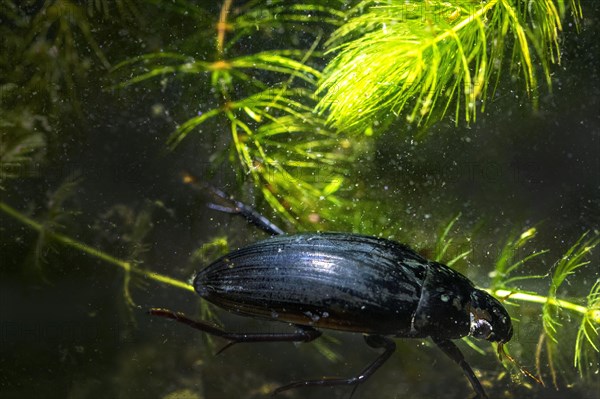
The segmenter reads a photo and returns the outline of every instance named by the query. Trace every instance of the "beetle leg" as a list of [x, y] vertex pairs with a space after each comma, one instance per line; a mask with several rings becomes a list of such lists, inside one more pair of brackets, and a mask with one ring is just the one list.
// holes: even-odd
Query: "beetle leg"
[[149, 311], [151, 315], [168, 318], [179, 322], [212, 335], [231, 341], [218, 351], [217, 354], [222, 352], [233, 345], [238, 343], [255, 342], [309, 342], [321, 336], [321, 332], [311, 327], [307, 326], [296, 325], [298, 331], [290, 333], [238, 333], [225, 331], [213, 325], [204, 322], [191, 319], [182, 313], [164, 309], [158, 309], [156, 308]]
[[476, 376], [459, 349], [453, 342], [449, 340], [432, 337], [432, 339], [445, 354], [462, 368], [469, 381], [477, 395], [474, 399], [488, 399], [488, 397]]
[[326, 377], [316, 380], [309, 380], [293, 382], [278, 388], [273, 391], [273, 395], [277, 394], [290, 389], [312, 386], [327, 386], [350, 385], [355, 385], [350, 397], [353, 395], [358, 385], [364, 382], [372, 375], [386, 362], [396, 349], [395, 342], [386, 337], [378, 335], [365, 335], [365, 341], [370, 347], [378, 349], [384, 347], [384, 352], [379, 355], [376, 359], [361, 371], [359, 375], [348, 378], [332, 378]]
[[222, 206], [214, 204], [209, 204], [209, 208], [223, 212], [241, 215], [250, 223], [256, 226], [270, 235], [279, 235], [284, 234], [284, 231], [268, 219], [253, 208], [241, 202], [226, 196], [221, 190], [214, 189], [225, 196], [221, 197], [231, 202], [234, 206]]
[[183, 172], [183, 179], [184, 183], [188, 184], [196, 190], [201, 192], [208, 191], [213, 197], [226, 203], [228, 205], [208, 204], [209, 208], [222, 212], [241, 215], [250, 223], [256, 226], [270, 235], [279, 235], [284, 234], [283, 230], [253, 208], [235, 199], [221, 190], [207, 183], [201, 181], [189, 172]]
[[319, 331], [309, 326], [295, 325], [299, 329], [295, 332], [291, 333], [231, 333], [223, 331], [225, 334], [220, 336], [231, 341], [217, 351], [217, 355], [221, 353], [235, 344], [239, 343], [254, 342], [309, 342], [316, 339], [322, 335], [321, 331]]

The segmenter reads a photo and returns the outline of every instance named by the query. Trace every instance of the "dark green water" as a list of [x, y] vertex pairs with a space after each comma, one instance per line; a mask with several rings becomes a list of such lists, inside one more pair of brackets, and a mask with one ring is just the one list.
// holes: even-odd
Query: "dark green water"
[[[311, 344], [261, 344], [236, 346], [215, 357], [215, 348], [197, 331], [146, 315], [150, 307], [167, 307], [198, 316], [199, 300], [191, 293], [149, 280], [136, 280], [130, 290], [135, 304], [130, 314], [123, 298], [123, 273], [113, 265], [57, 243], [45, 249], [44, 281], [31, 265], [37, 237], [33, 231], [2, 212], [0, 222], [0, 398], [267, 398], [267, 391], [289, 381], [326, 375], [349, 376], [359, 371], [376, 355], [357, 334], [326, 333], [339, 343], [327, 343], [341, 358], [336, 362], [329, 361]], [[446, 120], [436, 125], [424, 140], [407, 139], [399, 127], [371, 141], [372, 151], [353, 166], [352, 176], [364, 189], [361, 199], [381, 203], [387, 214], [362, 215], [368, 233], [375, 234], [373, 224], [402, 229], [396, 234], [411, 246], [434, 238], [445, 219], [461, 211], [462, 231], [477, 230], [471, 240], [459, 243], [470, 248], [468, 276], [483, 285], [507, 235], [535, 225], [539, 230], [535, 248], [548, 248], [555, 257], [532, 265], [533, 273], [546, 273], [552, 262], [586, 231], [598, 230], [600, 221], [600, 145], [599, 4], [583, 2], [585, 21], [579, 34], [572, 26], [565, 26], [562, 64], [554, 69], [554, 93], [541, 88], [540, 110], [533, 112], [527, 101], [502, 88], [471, 127]], [[176, 152], [166, 152], [164, 142], [175, 126], [170, 118], [149, 116], [154, 105], [187, 107], [186, 90], [165, 93], [151, 85], [142, 85], [127, 93], [109, 90], [97, 75], [80, 89], [81, 116], [49, 115], [56, 133], [45, 164], [34, 177], [11, 182], [0, 194], [2, 201], [40, 220], [49, 192], [74, 173], [82, 179], [68, 205], [82, 212], [65, 222], [65, 234], [121, 258], [131, 255], [127, 245], [134, 220], [126, 209], [139, 212], [146, 204], [161, 201], [152, 214], [153, 228], [145, 238], [144, 267], [185, 280], [201, 265], [187, 262], [193, 249], [217, 236], [226, 234], [233, 248], [266, 236], [242, 221], [206, 208], [207, 199], [181, 185], [178, 174], [186, 168], [204, 172], [218, 140], [191, 140]], [[428, 342], [397, 340], [398, 349], [393, 358], [354, 394], [353, 398], [465, 398], [473, 395], [461, 371]], [[546, 370], [547, 387], [509, 381], [491, 350], [484, 357], [462, 345], [466, 358], [475, 369], [491, 398], [600, 398], [597, 356], [588, 380], [580, 381], [572, 367], [572, 335], [564, 348], [557, 379], [561, 389], [556, 391]], [[515, 332], [513, 352], [528, 369], [535, 369], [534, 358], [542, 312], [536, 305], [509, 309], [522, 322]], [[598, 249], [589, 258], [591, 265], [573, 278], [564, 295], [582, 297], [600, 275]], [[140, 40], [158, 49], [166, 27], [172, 27], [173, 35], [187, 35], [191, 29], [172, 20], [150, 22]], [[271, 324], [218, 313], [225, 326], [230, 330], [278, 332], [290, 328], [283, 324]], [[351, 387], [289, 391], [281, 398], [349, 398]], [[135, 42], [117, 51], [112, 46], [126, 42], [123, 31], [99, 35], [99, 45], [110, 54], [137, 53]], [[248, 183], [240, 190], [231, 171], [223, 169], [212, 182], [249, 198]], [[17, 30], [4, 15], [4, 28]], [[70, 98], [54, 99], [67, 108]], [[263, 202], [256, 206], [270, 212]], [[565, 324], [580, 322], [574, 317]], [[34, 16], [35, 3], [28, 12]]]

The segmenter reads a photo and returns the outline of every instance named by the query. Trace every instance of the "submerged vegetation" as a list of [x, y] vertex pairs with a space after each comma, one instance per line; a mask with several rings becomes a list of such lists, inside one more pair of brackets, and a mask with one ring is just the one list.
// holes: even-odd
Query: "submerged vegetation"
[[[326, 68], [318, 92], [322, 93], [317, 110], [327, 113], [328, 122], [340, 130], [369, 128], [380, 125], [386, 126], [402, 115], [411, 123], [435, 122], [453, 108], [456, 124], [461, 119], [474, 122], [478, 109], [484, 110], [486, 101], [498, 87], [500, 73], [508, 73], [512, 76], [521, 75], [521, 84], [535, 105], [538, 100], [539, 68], [547, 85], [551, 86], [552, 64], [560, 62], [559, 34], [565, 14], [565, 0], [539, 0], [525, 1], [493, 0], [484, 2], [462, 1], [437, 1], [415, 2], [397, 1], [383, 2], [366, 0], [361, 2], [349, 12], [347, 22], [334, 32], [327, 43], [336, 55]], [[570, 8], [577, 23], [582, 14], [577, 1], [570, 1]]]
[[[461, 214], [444, 223], [467, 198], [444, 202], [447, 187], [428, 186], [419, 194], [411, 181], [396, 191], [377, 190], [373, 178], [378, 148], [397, 146], [397, 154], [410, 153], [413, 131], [428, 132], [420, 140], [436, 139], [432, 125], [451, 119], [455, 126], [470, 125], [498, 93], [525, 92], [532, 110], [539, 106], [540, 94], [552, 88], [554, 69], [561, 59], [561, 32], [567, 18], [579, 28], [583, 14], [578, 0], [399, 1], [224, 1], [205, 6], [183, 0], [164, 2], [145, 0], [143, 5], [127, 0], [19, 2], [0, 0], [0, 39], [3, 50], [0, 65], [0, 221], [16, 220], [36, 234], [26, 234], [2, 227], [2, 246], [25, 245], [32, 249], [27, 258], [32, 273], [44, 281], [52, 283], [52, 265], [70, 264], [59, 258], [65, 247], [123, 270], [122, 297], [131, 317], [135, 316], [135, 299], [153, 283], [194, 293], [186, 278], [198, 267], [237, 244], [239, 237], [227, 238], [223, 229], [198, 248], [189, 247], [189, 265], [166, 270], [153, 262], [148, 253], [162, 246], [155, 233], [189, 217], [174, 212], [168, 194], [156, 199], [144, 193], [132, 204], [110, 203], [95, 215], [94, 202], [85, 197], [85, 160], [65, 176], [55, 170], [70, 169], [69, 161], [102, 118], [103, 133], [114, 123], [111, 115], [96, 115], [96, 97], [107, 97], [117, 108], [148, 100], [153, 118], [165, 122], [160, 127], [163, 152], [150, 162], [179, 164], [177, 158], [208, 180], [228, 169], [227, 185], [234, 185], [286, 224], [288, 230], [344, 230], [384, 236], [419, 247], [428, 257], [476, 275], [470, 264], [487, 260], [494, 266], [485, 277], [474, 278], [480, 286], [507, 304], [521, 331], [510, 345], [516, 357], [537, 365], [536, 375], [545, 383], [561, 389], [577, 381], [592, 381], [600, 368], [600, 279], [593, 258], [600, 240], [597, 227], [584, 226], [559, 240], [568, 244], [550, 247], [533, 239], [548, 226], [532, 228], [529, 216], [510, 232], [495, 230], [493, 247], [500, 249], [496, 259], [472, 254], [472, 243], [483, 225], [494, 220], [495, 209], [469, 224]], [[419, 215], [407, 204], [429, 198], [436, 215]], [[332, 362], [341, 356], [320, 342], [317, 349]], [[381, 144], [378, 139], [391, 133], [409, 138]], [[146, 154], [149, 136], [143, 136], [134, 150]], [[394, 159], [385, 160], [385, 172], [394, 176]], [[213, 317], [211, 309], [202, 303], [202, 317]], [[425, 153], [426, 163], [435, 163], [437, 154]], [[167, 223], [156, 223], [159, 213], [166, 214]], [[110, 143], [93, 148], [100, 152], [112, 147]], [[442, 226], [436, 237], [429, 230]], [[138, 179], [123, 173], [129, 183]], [[524, 338], [539, 337], [533, 344]]]
[[[179, 125], [166, 142], [172, 150], [191, 134], [205, 135], [209, 124], [229, 127], [230, 145], [214, 155], [214, 169], [221, 167], [221, 163], [232, 161], [227, 156], [228, 151], [237, 161], [242, 175], [249, 176], [269, 205], [290, 224], [309, 224], [308, 219], [320, 213], [320, 218], [333, 219], [342, 200], [336, 193], [343, 184], [345, 171], [356, 157], [358, 141], [349, 139], [329, 128], [313, 111], [316, 101], [315, 86], [322, 74], [308, 63], [324, 32], [319, 28], [314, 36], [309, 34], [303, 39], [313, 41], [309, 50], [283, 49], [271, 49], [243, 55], [236, 43], [251, 34], [260, 37], [265, 28], [271, 29], [287, 21], [301, 21], [309, 24], [341, 19], [343, 14], [330, 7], [311, 5], [295, 5], [286, 7], [284, 2], [275, 2], [267, 6], [259, 2], [243, 10], [234, 10], [232, 1], [225, 1], [218, 16], [214, 59], [197, 59], [196, 49], [190, 49], [190, 54], [161, 52], [131, 58], [117, 65], [114, 70], [133, 77], [116, 84], [117, 88], [125, 88], [149, 79], [161, 78], [163, 87], [171, 85], [170, 79], [184, 79], [190, 74], [195, 86], [210, 90], [211, 96], [202, 100], [194, 116]], [[306, 12], [316, 12], [318, 16], [312, 20], [306, 17]]]

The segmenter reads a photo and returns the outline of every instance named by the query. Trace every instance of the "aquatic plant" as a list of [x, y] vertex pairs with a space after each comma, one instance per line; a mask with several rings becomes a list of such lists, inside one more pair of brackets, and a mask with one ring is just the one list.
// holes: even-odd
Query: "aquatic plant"
[[[532, 264], [537, 263], [540, 256], [549, 253], [547, 249], [528, 251], [524, 251], [524, 247], [537, 236], [537, 229], [532, 227], [508, 239], [502, 248], [494, 264], [494, 268], [488, 275], [492, 278], [485, 287], [487, 291], [508, 304], [528, 303], [542, 305], [542, 325], [536, 356], [537, 373], [542, 382], [544, 372], [541, 359], [542, 355], [541, 346], [544, 345], [547, 353], [547, 364], [554, 385], [558, 390], [560, 385], [557, 380], [556, 362], [567, 353], [573, 353], [573, 367], [583, 378], [600, 365], [600, 346], [599, 341], [600, 321], [599, 280], [592, 284], [587, 295], [579, 296], [577, 301], [573, 302], [559, 298], [558, 293], [562, 284], [579, 269], [591, 263], [586, 257], [600, 244], [600, 235], [596, 233], [585, 233], [553, 264], [551, 273], [537, 274], [531, 272]], [[452, 240], [448, 235], [450, 230], [457, 220], [458, 216], [448, 223], [439, 237], [436, 255], [436, 260], [441, 260]], [[576, 317], [580, 318], [577, 330], [573, 330], [572, 323], [566, 324], [561, 321], [563, 313], [571, 313], [570, 319]], [[541, 283], [548, 284], [548, 293], [538, 293], [534, 287], [539, 287]], [[458, 255], [447, 263], [452, 264], [461, 259], [465, 259], [469, 250]], [[522, 282], [532, 282], [532, 289], [526, 289], [522, 287]], [[569, 366], [561, 364], [560, 370], [564, 373]], [[472, 341], [468, 340], [469, 345], [480, 351]], [[567, 344], [573, 345], [571, 349], [565, 348]], [[575, 339], [564, 337], [576, 335]], [[532, 326], [528, 324], [527, 331], [531, 330]], [[559, 344], [562, 350], [558, 350]]]
[[[551, 65], [560, 62], [559, 34], [566, 8], [566, 0], [493, 0], [484, 2], [462, 1], [380, 1], [366, 0], [360, 2], [348, 12], [347, 21], [333, 33], [327, 43], [334, 56], [325, 69], [318, 90], [320, 97], [317, 110], [326, 116], [328, 123], [340, 130], [364, 131], [374, 127], [385, 127], [400, 117], [405, 117], [408, 122], [419, 124], [438, 121], [453, 107], [456, 124], [462, 119], [468, 122], [474, 121], [479, 110], [483, 111], [487, 100], [499, 87], [501, 73], [507, 73], [514, 77], [521, 75], [520, 82], [535, 106], [538, 100], [539, 68], [547, 86], [551, 87]], [[570, 0], [569, 4], [576, 24], [582, 16], [578, 0]]]
[[[128, 0], [87, 1], [85, 5], [69, 0], [47, 0], [42, 2], [2, 0], [0, 4], [0, 17], [3, 22], [0, 26], [0, 75], [2, 79], [0, 83], [0, 188], [5, 188], [9, 180], [37, 176], [48, 158], [53, 157], [57, 147], [62, 147], [83, 129], [82, 122], [85, 118], [82, 103], [83, 92], [90, 87], [90, 82], [97, 82], [111, 66], [104, 50], [100, 48], [96, 35], [105, 27], [113, 5], [123, 18], [133, 18], [137, 15], [135, 6]], [[72, 124], [74, 129], [57, 129], [58, 124]], [[106, 24], [99, 24], [96, 18]]]
[[[287, 5], [279, 0], [267, 6], [258, 2], [235, 9], [232, 1], [225, 1], [215, 22], [213, 59], [197, 59], [197, 55], [171, 52], [158, 52], [131, 58], [115, 66], [114, 72], [133, 76], [117, 84], [115, 88], [124, 88], [151, 79], [160, 78], [163, 86], [171, 85], [170, 80], [191, 78], [198, 89], [203, 87], [213, 94], [213, 100], [201, 103], [196, 115], [179, 124], [167, 142], [171, 149], [177, 148], [193, 131], [196, 135], [207, 135], [203, 126], [213, 119], [217, 119], [212, 129], [222, 130], [219, 126], [229, 126], [230, 143], [220, 154], [213, 154], [213, 159], [230, 162], [232, 158], [225, 155], [229, 150], [239, 166], [240, 176], [249, 176], [270, 206], [291, 225], [315, 223], [322, 219], [332, 218], [343, 201], [336, 193], [343, 186], [345, 172], [355, 156], [360, 142], [346, 138], [326, 127], [323, 119], [312, 112], [316, 101], [313, 91], [320, 72], [308, 63], [321, 39], [322, 32], [310, 37], [314, 44], [307, 51], [291, 49], [275, 49], [246, 54], [236, 44], [251, 32], [255, 36], [290, 22], [333, 21], [343, 15], [331, 5], [327, 7], [314, 3]], [[308, 11], [316, 14], [312, 20], [305, 15]], [[185, 5], [186, 12], [197, 7]], [[215, 162], [213, 168], [219, 168], [219, 162]]]
[[[173, 88], [183, 90], [182, 107], [168, 109], [179, 123], [164, 141], [173, 152], [196, 140], [217, 142], [211, 154], [198, 154], [199, 164], [209, 164], [212, 171], [231, 164], [238, 173], [238, 184], [248, 180], [273, 211], [293, 229], [331, 228], [390, 235], [410, 225], [410, 220], [391, 220], [381, 215], [397, 205], [397, 198], [379, 200], [392, 204], [372, 204], [372, 198], [354, 197], [358, 183], [368, 186], [369, 178], [354, 179], [357, 155], [371, 150], [363, 137], [339, 132], [356, 130], [371, 134], [399, 120], [426, 127], [454, 109], [454, 118], [473, 122], [495, 90], [507, 90], [502, 75], [519, 74], [517, 80], [536, 105], [539, 81], [551, 84], [552, 64], [559, 61], [558, 35], [568, 6], [563, 0], [508, 0], [436, 2], [362, 1], [345, 12], [346, 2], [249, 1], [241, 5], [227, 0], [216, 10], [182, 0], [167, 2], [148, 0], [149, 4], [197, 24], [187, 37], [164, 41], [165, 50], [132, 56], [140, 37], [115, 39], [128, 50], [112, 52], [98, 39], [98, 30], [115, 11], [121, 20], [143, 24], [144, 14], [131, 0], [33, 2], [41, 9], [24, 11], [14, 1], [2, 0], [0, 13], [12, 23], [0, 25], [3, 53], [0, 57], [0, 190], [4, 193], [30, 177], [44, 175], [43, 160], [56, 147], [62, 147], [81, 124], [67, 129], [64, 120], [84, 118], [79, 97], [91, 80], [102, 78], [115, 59], [123, 61], [110, 69], [116, 94], [134, 92], [143, 85], [161, 94]], [[480, 285], [506, 303], [540, 307], [542, 316], [537, 355], [540, 377], [548, 368], [555, 385], [561, 386], [556, 373], [573, 367], [583, 376], [590, 376], [598, 366], [600, 283], [584, 280], [585, 292], [565, 292], [566, 282], [578, 279], [599, 239], [596, 232], [583, 236], [561, 257], [542, 249], [527, 250], [538, 230], [531, 228], [508, 238], [488, 278], [480, 279]], [[53, 255], [64, 251], [58, 243], [123, 270], [122, 300], [131, 312], [137, 293], [153, 282], [193, 293], [192, 285], [180, 279], [178, 271], [157, 274], [158, 265], [143, 263], [154, 211], [165, 208], [161, 202], [144, 200], [138, 207], [115, 205], [98, 216], [100, 224], [117, 217], [118, 230], [110, 244], [101, 240], [113, 227], [102, 224], [86, 229], [72, 203], [80, 180], [69, 178], [39, 204], [19, 203], [19, 211], [2, 198], [0, 211], [38, 233], [30, 242], [35, 273], [45, 279]], [[456, 256], [449, 256], [456, 247], [457, 215], [440, 230], [433, 259], [463, 268], [470, 252], [461, 248]], [[198, 265], [228, 248], [227, 239], [218, 237], [192, 253], [191, 264]], [[331, 360], [339, 359], [334, 350], [319, 341], [319, 351]], [[578, 1], [569, 3], [576, 22], [581, 14]], [[538, 266], [541, 259], [553, 261], [551, 270]], [[209, 306], [201, 305], [202, 317], [212, 318]], [[426, 244], [415, 238], [409, 243], [426, 248]], [[95, 234], [93, 241], [77, 230]], [[568, 353], [573, 361], [558, 363]], [[564, 318], [578, 319], [578, 323], [565, 323]], [[283, 32], [287, 40], [272, 40]], [[251, 42], [260, 36], [260, 45]]]

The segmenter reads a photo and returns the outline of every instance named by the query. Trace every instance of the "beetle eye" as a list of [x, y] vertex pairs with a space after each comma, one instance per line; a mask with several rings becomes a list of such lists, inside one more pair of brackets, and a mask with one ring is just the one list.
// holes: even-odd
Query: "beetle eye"
[[491, 325], [487, 320], [481, 319], [477, 319], [471, 324], [470, 335], [476, 338], [481, 339], [489, 339], [492, 333], [493, 329]]

